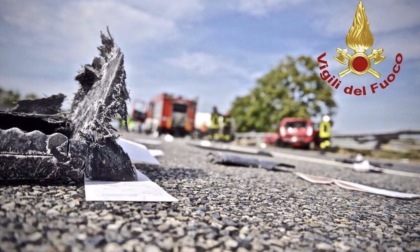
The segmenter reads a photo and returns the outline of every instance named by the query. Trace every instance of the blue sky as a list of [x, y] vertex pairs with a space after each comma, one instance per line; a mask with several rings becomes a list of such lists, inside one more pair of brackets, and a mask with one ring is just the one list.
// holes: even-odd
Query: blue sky
[[[330, 71], [336, 75], [344, 68], [333, 60], [337, 47], [346, 48], [345, 37], [352, 23], [358, 1], [260, 0], [199, 0], [65, 1], [48, 0], [40, 1], [0, 1], [0, 86], [26, 93], [34, 92], [42, 96], [61, 92], [67, 95], [69, 102], [78, 88], [73, 78], [82, 65], [90, 62], [97, 53], [96, 47], [100, 44], [99, 32], [109, 26], [113, 36], [124, 53], [128, 87], [132, 101], [139, 99], [146, 100], [161, 92], [168, 92], [193, 98], [199, 97], [199, 111], [209, 112], [212, 106], [217, 104], [221, 111], [226, 111], [236, 96], [246, 94], [255, 84], [257, 79], [274, 67], [286, 56], [308, 55], [315, 58], [326, 51]], [[366, 97], [354, 97], [343, 94], [341, 89], [334, 93], [339, 107], [335, 119], [335, 130], [342, 133], [381, 132], [403, 129], [420, 129], [420, 42], [420, 19], [418, 13], [420, 1], [386, 0], [381, 1], [365, 0], [364, 4], [375, 41], [373, 48], [384, 48], [387, 59], [374, 68], [385, 76], [391, 72], [395, 55], [400, 51], [404, 56], [401, 71], [391, 86]], [[369, 76], [360, 77], [348, 75], [342, 78], [343, 84], [368, 85], [379, 80]]]

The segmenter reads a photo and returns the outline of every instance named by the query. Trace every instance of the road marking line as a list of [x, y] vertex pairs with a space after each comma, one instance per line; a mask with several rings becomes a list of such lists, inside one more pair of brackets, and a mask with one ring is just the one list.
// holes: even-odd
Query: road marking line
[[[295, 160], [315, 163], [333, 166], [334, 167], [338, 167], [350, 169], [354, 170], [353, 166], [350, 164], [341, 163], [336, 161], [330, 160], [321, 159], [317, 158], [300, 156], [291, 154], [282, 153], [274, 151], [268, 151], [274, 157], [294, 159]], [[190, 142], [189, 144], [206, 149], [210, 149], [224, 151], [239, 151], [244, 153], [253, 154], [258, 154], [258, 149], [249, 147], [228, 145], [226, 144], [219, 144], [211, 143], [210, 146], [205, 146], [199, 143]], [[408, 172], [382, 168], [383, 174], [396, 175], [408, 177], [420, 178], [420, 173]]]
[[[350, 164], [346, 164], [335, 161], [316, 158], [310, 157], [299, 156], [291, 154], [288, 154], [276, 152], [271, 151], [271, 153], [274, 157], [285, 158], [293, 159], [295, 160], [309, 162], [328, 165], [333, 166], [351, 169], [354, 167]], [[384, 174], [396, 175], [409, 177], [413, 177], [420, 178], [420, 174], [411, 172], [401, 171], [389, 169], [382, 169]]]

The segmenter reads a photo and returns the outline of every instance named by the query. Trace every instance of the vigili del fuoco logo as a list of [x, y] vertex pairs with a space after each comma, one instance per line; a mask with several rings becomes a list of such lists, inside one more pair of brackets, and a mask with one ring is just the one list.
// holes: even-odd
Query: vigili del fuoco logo
[[[337, 48], [337, 54], [334, 59], [343, 65], [343, 70], [337, 75], [342, 78], [351, 73], [355, 75], [362, 76], [366, 74], [369, 74], [379, 79], [381, 78], [381, 73], [374, 69], [373, 65], [377, 65], [383, 62], [386, 58], [383, 48], [379, 48], [370, 50], [374, 43], [374, 38], [370, 28], [368, 19], [362, 2], [360, 1], [357, 7], [352, 26], [350, 28], [346, 37], [346, 43], [349, 48], [352, 49], [353, 53], [349, 53], [345, 47], [345, 49]], [[373, 94], [377, 93], [379, 89], [385, 89], [395, 80], [397, 75], [400, 71], [403, 58], [403, 54], [399, 53], [395, 57], [392, 72], [384, 78], [383, 77], [381, 82], [376, 82], [369, 85], [358, 86], [350, 85], [344, 86], [343, 89], [344, 93], [349, 95], [364, 96], [369, 93]], [[340, 79], [330, 73], [327, 68], [329, 63], [325, 59], [327, 54], [323, 52], [317, 59], [320, 66], [320, 77], [334, 88], [338, 90], [342, 83]]]

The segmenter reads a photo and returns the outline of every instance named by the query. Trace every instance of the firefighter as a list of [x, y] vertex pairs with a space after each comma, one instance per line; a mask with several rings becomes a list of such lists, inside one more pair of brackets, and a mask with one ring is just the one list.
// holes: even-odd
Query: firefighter
[[217, 107], [213, 107], [213, 110], [211, 114], [211, 119], [209, 135], [209, 139], [212, 140], [217, 140], [219, 139], [220, 123], [220, 114], [218, 111]]
[[130, 124], [132, 124], [132, 120], [130, 116], [127, 116], [126, 120], [124, 120], [121, 118], [118, 119], [119, 123], [119, 128], [122, 130], [124, 130], [128, 132], [130, 131]]
[[134, 131], [136, 127], [136, 123], [131, 116], [127, 116], [127, 126], [126, 128], [128, 132], [130, 132]]
[[330, 118], [328, 115], [324, 115], [320, 124], [319, 132], [320, 144], [321, 154], [325, 154], [325, 151], [329, 148], [331, 147], [331, 127], [332, 127]]
[[231, 140], [232, 134], [232, 118], [230, 112], [231, 111], [228, 111], [223, 118], [223, 129], [222, 133], [223, 133], [222, 137], [223, 141], [228, 142]]

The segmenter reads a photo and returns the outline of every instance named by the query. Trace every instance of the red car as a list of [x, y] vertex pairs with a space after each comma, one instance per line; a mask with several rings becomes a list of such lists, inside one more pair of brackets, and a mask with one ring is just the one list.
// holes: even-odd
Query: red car
[[309, 119], [288, 117], [281, 120], [279, 123], [278, 133], [269, 135], [265, 139], [266, 144], [275, 144], [281, 146], [291, 146], [297, 148], [304, 148], [309, 149], [312, 142], [316, 145], [318, 132], [314, 127], [314, 123]]

